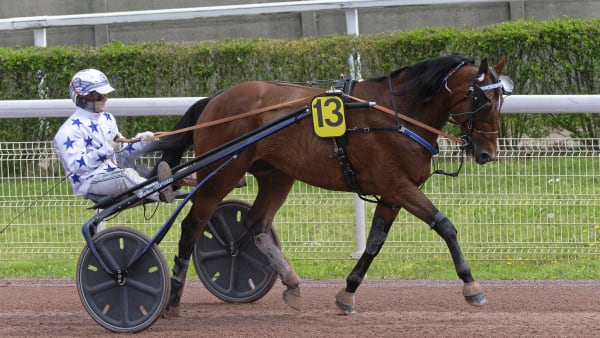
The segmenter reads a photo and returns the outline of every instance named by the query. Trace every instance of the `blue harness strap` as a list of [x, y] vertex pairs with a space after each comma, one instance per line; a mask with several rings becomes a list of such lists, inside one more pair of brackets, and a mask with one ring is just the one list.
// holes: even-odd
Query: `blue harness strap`
[[439, 153], [439, 149], [437, 146], [435, 147], [428, 143], [427, 141], [417, 134], [403, 126], [401, 126], [399, 130], [401, 132], [409, 137], [421, 145], [425, 148], [433, 155], [435, 155]]

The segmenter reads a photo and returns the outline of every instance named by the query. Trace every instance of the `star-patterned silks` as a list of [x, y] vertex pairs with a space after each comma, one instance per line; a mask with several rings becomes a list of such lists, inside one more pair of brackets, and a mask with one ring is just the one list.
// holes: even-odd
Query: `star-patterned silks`
[[135, 144], [129, 144], [121, 151], [115, 152], [109, 141], [120, 135], [114, 116], [107, 112], [95, 113], [77, 107], [75, 111], [70, 118], [66, 120], [54, 137], [53, 146], [66, 172], [70, 176], [70, 180], [76, 195], [85, 195], [94, 176], [103, 173], [112, 172], [119, 168], [118, 163], [125, 163], [132, 162], [140, 155], [147, 142], [140, 142]]
[[73, 120], [72, 124], [78, 126], [82, 125], [81, 124], [81, 121], [78, 119], [73, 119], [72, 122]]
[[93, 122], [91, 123], [90, 123], [89, 127], [92, 132], [98, 132], [98, 124], [94, 124]]
[[67, 137], [67, 139], [64, 143], [67, 149], [68, 148], [73, 148], [73, 145], [74, 141], [69, 138], [71, 137]]

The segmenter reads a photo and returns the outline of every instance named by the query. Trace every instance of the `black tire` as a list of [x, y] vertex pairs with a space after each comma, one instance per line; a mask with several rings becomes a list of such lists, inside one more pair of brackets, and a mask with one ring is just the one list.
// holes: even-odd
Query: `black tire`
[[[221, 202], [207, 226], [196, 243], [192, 254], [195, 268], [198, 275], [204, 286], [214, 295], [225, 302], [236, 303], [246, 303], [255, 301], [263, 297], [273, 286], [277, 278], [277, 275], [264, 254], [256, 247], [253, 236], [242, 223], [251, 205], [243, 201], [229, 200]], [[273, 233], [277, 244], [278, 240], [275, 233]]]
[[[158, 245], [154, 244], [125, 272], [124, 282], [120, 284], [102, 269], [98, 261], [87, 245], [83, 249], [77, 265], [76, 282], [81, 302], [88, 313], [98, 324], [110, 331], [124, 333], [139, 332], [151, 326], [163, 313], [167, 305], [170, 292], [170, 285], [169, 268], [164, 256], [159, 249]], [[102, 259], [109, 268], [114, 271], [126, 268], [137, 255], [151, 241], [148, 237], [137, 230], [125, 227], [111, 227], [97, 234], [93, 239], [94, 246]]]

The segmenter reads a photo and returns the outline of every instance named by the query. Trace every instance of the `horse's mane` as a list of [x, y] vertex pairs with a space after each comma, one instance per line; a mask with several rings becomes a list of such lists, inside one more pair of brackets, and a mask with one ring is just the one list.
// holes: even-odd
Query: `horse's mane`
[[444, 56], [417, 63], [411, 66], [404, 67], [391, 72], [388, 76], [383, 76], [372, 79], [376, 81], [381, 81], [401, 75], [406, 76], [411, 81], [401, 90], [394, 92], [395, 95], [402, 95], [408, 92], [412, 92], [426, 101], [428, 101], [436, 94], [443, 84], [443, 79], [453, 67], [457, 66], [461, 63], [470, 64], [474, 64], [474, 59], [457, 55]]

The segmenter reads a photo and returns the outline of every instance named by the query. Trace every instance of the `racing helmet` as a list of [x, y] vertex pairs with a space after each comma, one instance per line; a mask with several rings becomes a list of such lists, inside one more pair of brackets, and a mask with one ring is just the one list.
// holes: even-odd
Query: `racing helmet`
[[77, 106], [90, 111], [94, 111], [94, 102], [98, 101], [100, 97], [94, 93], [102, 95], [106, 95], [115, 90], [110, 84], [108, 79], [104, 73], [95, 69], [83, 69], [74, 75], [70, 82], [69, 90], [71, 99]]

